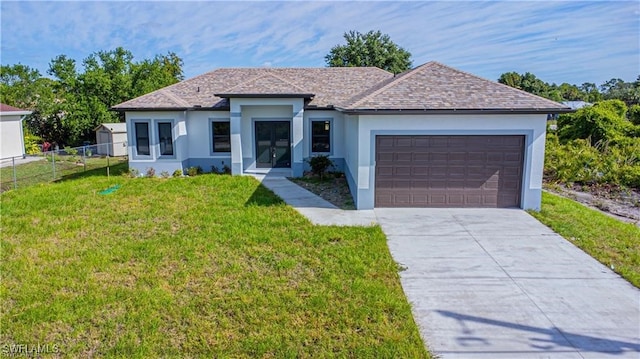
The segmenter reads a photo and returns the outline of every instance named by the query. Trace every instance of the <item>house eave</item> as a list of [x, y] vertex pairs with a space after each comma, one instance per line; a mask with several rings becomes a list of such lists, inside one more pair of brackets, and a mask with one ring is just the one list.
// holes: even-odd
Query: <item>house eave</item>
[[490, 114], [551, 114], [570, 113], [576, 111], [569, 108], [547, 108], [525, 109], [442, 109], [348, 109], [335, 107], [337, 110], [344, 113], [357, 115], [386, 114], [418, 115], [431, 114], [463, 114], [467, 115]]
[[32, 114], [32, 111], [2, 111], [1, 113], [0, 111], [0, 115], [5, 116], [26, 116]]
[[316, 94], [306, 93], [289, 93], [267, 94], [261, 94], [241, 93], [237, 94], [231, 93], [224, 93], [222, 94], [214, 94], [214, 96], [222, 98], [313, 98]]
[[187, 107], [121, 107], [117, 108], [111, 107], [110, 110], [119, 112], [136, 111], [185, 111], [191, 108]]
[[178, 111], [230, 111], [230, 106], [211, 107], [195, 106], [191, 107], [138, 107], [116, 108], [110, 108], [110, 110], [119, 112], [138, 111], [157, 111], [161, 112]]

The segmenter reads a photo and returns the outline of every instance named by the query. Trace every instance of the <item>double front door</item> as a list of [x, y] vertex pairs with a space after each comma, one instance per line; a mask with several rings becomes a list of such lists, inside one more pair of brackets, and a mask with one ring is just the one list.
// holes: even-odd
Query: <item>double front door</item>
[[290, 121], [255, 121], [255, 128], [256, 152], [256, 168], [291, 168], [291, 162]]

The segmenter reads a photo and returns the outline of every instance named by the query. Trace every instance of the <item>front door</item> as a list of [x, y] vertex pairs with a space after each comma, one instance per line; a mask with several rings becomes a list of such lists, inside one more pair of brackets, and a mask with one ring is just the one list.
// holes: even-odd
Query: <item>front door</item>
[[256, 168], [291, 168], [290, 132], [290, 123], [287, 121], [255, 121], [255, 127], [256, 149]]

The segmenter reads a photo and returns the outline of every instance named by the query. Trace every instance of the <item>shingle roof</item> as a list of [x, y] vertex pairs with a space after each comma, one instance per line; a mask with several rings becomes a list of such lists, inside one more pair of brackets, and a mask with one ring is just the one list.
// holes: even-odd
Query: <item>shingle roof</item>
[[311, 92], [296, 85], [273, 73], [267, 73], [258, 76], [248, 81], [239, 84], [229, 89], [224, 90], [221, 94], [215, 94], [216, 96], [223, 97], [243, 96], [248, 95], [293, 95], [310, 97], [314, 96]]
[[113, 133], [125, 133], [127, 132], [126, 127], [126, 123], [102, 123], [93, 130], [96, 131], [104, 127]]
[[344, 111], [385, 111], [404, 110], [427, 111], [475, 110], [552, 112], [560, 112], [568, 110], [567, 106], [434, 62], [430, 62], [396, 76], [379, 68], [367, 67], [291, 68], [223, 68], [195, 77], [112, 107], [117, 110], [172, 109], [203, 108], [228, 109], [227, 97], [240, 96], [269, 96], [288, 95], [313, 99], [305, 106], [322, 108], [335, 107]]
[[562, 109], [567, 107], [556, 102], [495, 82], [458, 70], [436, 62], [429, 62], [399, 75], [392, 79], [381, 83], [375, 88], [361, 94], [341, 104], [341, 108], [348, 110], [457, 110], [529, 110]]
[[[274, 94], [290, 92], [301, 95], [310, 94], [315, 95], [307, 106], [327, 107], [354, 96], [386, 79], [393, 77], [392, 73], [373, 67], [344, 68], [226, 68], [218, 69], [161, 89], [117, 105], [112, 108], [117, 110], [138, 109], [162, 109], [198, 107], [207, 108], [228, 108], [228, 100], [215, 95], [232, 93], [247, 94], [253, 93], [260, 94]], [[272, 88], [261, 88], [260, 85], [267, 86], [275, 86]]]
[[29, 110], [25, 110], [18, 108], [2, 103], [0, 103], [0, 111], [3, 112], [25, 112]]

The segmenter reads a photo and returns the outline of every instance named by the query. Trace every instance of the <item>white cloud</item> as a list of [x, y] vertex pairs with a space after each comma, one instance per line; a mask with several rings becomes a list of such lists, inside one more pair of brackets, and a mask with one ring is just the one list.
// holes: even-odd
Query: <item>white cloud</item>
[[413, 54], [414, 66], [434, 59], [493, 80], [506, 71], [531, 72], [548, 82], [603, 82], [612, 77], [619, 77], [632, 82], [640, 72], [639, 5], [638, 1], [615, 1], [563, 2], [559, 1], [423, 2], [179, 2], [13, 2], [1, 1], [2, 64], [11, 64], [19, 62], [44, 70], [51, 59], [58, 54], [66, 54], [80, 61], [91, 53], [121, 46], [131, 51], [139, 60], [172, 50], [184, 59], [186, 76], [191, 76], [223, 66], [324, 66], [324, 57], [334, 45], [343, 43], [343, 33], [350, 30], [361, 31], [380, 30]]

